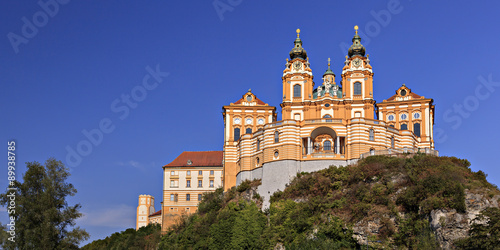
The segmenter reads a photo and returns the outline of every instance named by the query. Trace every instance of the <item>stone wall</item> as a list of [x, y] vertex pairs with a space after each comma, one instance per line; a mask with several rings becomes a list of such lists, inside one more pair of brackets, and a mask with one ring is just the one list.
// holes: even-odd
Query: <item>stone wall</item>
[[238, 185], [245, 180], [261, 179], [262, 184], [258, 188], [258, 192], [263, 199], [263, 209], [268, 208], [269, 206], [269, 197], [275, 192], [279, 190], [284, 190], [287, 184], [300, 172], [312, 172], [325, 169], [332, 165], [339, 166], [345, 166], [349, 164], [353, 164], [358, 161], [356, 160], [345, 161], [341, 160], [325, 160], [305, 161], [285, 160], [266, 163], [260, 168], [249, 171], [243, 171], [237, 174], [237, 185]]

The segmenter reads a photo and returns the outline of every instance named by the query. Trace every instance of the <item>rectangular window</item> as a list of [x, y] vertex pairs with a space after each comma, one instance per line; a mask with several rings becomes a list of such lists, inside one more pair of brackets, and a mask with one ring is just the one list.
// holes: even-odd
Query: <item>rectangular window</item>
[[198, 180], [198, 187], [202, 187], [202, 180]]
[[175, 175], [175, 171], [171, 171], [171, 175]]
[[210, 170], [210, 175], [214, 175], [214, 170]]
[[214, 187], [214, 180], [210, 180], [210, 187]]
[[198, 170], [198, 175], [202, 175], [203, 174], [201, 170], [199, 172]]
[[170, 183], [170, 187], [173, 188], [178, 188], [179, 186], [178, 187], [179, 184], [177, 180], [171, 180]]
[[186, 194], [186, 201], [190, 201], [190, 194]]
[[191, 171], [187, 171], [186, 173], [189, 177], [191, 175]]
[[238, 141], [240, 138], [240, 128], [234, 128], [234, 141]]
[[354, 82], [354, 95], [361, 95], [362, 93], [361, 83], [360, 82], [356, 82], [355, 84]]
[[173, 195], [172, 193], [170, 196], [170, 201], [174, 201], [175, 197], [174, 193]]
[[293, 86], [293, 94], [294, 92], [293, 96], [296, 97], [301, 97], [301, 85], [299, 84], [297, 84]]
[[191, 187], [191, 180], [187, 180], [186, 183], [186, 187]]
[[202, 199], [202, 194], [198, 194], [198, 201], [201, 201]]

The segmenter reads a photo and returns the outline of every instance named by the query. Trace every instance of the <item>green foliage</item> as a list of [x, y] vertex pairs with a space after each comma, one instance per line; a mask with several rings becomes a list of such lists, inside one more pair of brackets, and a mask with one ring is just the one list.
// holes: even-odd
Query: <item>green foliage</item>
[[[257, 249], [262, 248], [263, 243], [261, 237], [267, 221], [266, 217], [254, 203], [241, 200], [237, 202], [230, 202], [216, 213], [207, 213], [202, 216], [196, 214], [186, 218], [186, 222], [169, 231], [163, 238], [159, 246], [160, 249], [184, 249], [189, 248], [200, 249]], [[221, 207], [225, 204], [220, 203]], [[205, 200], [202, 202], [211, 202]]]
[[433, 233], [430, 228], [430, 224], [428, 220], [422, 217], [415, 214], [410, 214], [409, 218], [401, 220], [399, 226], [399, 231], [394, 234], [394, 241], [396, 246], [403, 247], [409, 249], [439, 249], [439, 244]]
[[130, 228], [119, 233], [115, 233], [101, 240], [96, 240], [82, 247], [83, 250], [95, 250], [104, 249], [123, 250], [127, 249], [136, 250], [151, 250], [156, 249], [161, 237], [161, 226], [158, 224], [150, 224], [137, 230]]
[[51, 158], [46, 161], [45, 166], [37, 162], [27, 163], [27, 170], [22, 178], [24, 182], [14, 181], [14, 187], [18, 189], [15, 191], [8, 190], [0, 196], [1, 205], [7, 205], [10, 200], [7, 195], [15, 194], [15, 203], [16, 201], [15, 214], [9, 215], [14, 217], [16, 234], [15, 243], [8, 241], [2, 247], [9, 249], [78, 249], [78, 243], [90, 237], [86, 231], [75, 226], [75, 220], [83, 215], [79, 211], [82, 205], [78, 204], [73, 206], [69, 206], [66, 200], [66, 196], [74, 196], [77, 191], [72, 184], [65, 182], [70, 175], [68, 170], [61, 162]]
[[[270, 198], [270, 207], [263, 213], [253, 201], [243, 197], [243, 193], [249, 194], [248, 190], [260, 184], [258, 181], [246, 181], [224, 193], [220, 189], [213, 193], [205, 194], [196, 214], [186, 217], [163, 237], [160, 244], [160, 249], [271, 249], [280, 244], [288, 249], [350, 249], [361, 248], [353, 238], [352, 226], [358, 222], [379, 221], [379, 234], [370, 236], [372, 240], [383, 241], [375, 247], [403, 249], [438, 249], [439, 245], [429, 225], [429, 213], [435, 209], [455, 209], [460, 212], [465, 212], [465, 189], [484, 190], [491, 198], [500, 193], [496, 187], [488, 183], [484, 173], [470, 171], [470, 162], [453, 157], [437, 157], [421, 154], [405, 158], [379, 156], [367, 157], [354, 166], [340, 167], [332, 167], [313, 173], [298, 173], [295, 179], [282, 191], [275, 192]], [[253, 195], [253, 200], [259, 200], [260, 195]], [[404, 212], [404, 217], [400, 217], [400, 212]]]
[[[408, 166], [408, 181], [411, 185], [398, 197], [397, 204], [403, 206], [407, 211], [416, 212], [420, 210], [425, 214], [427, 214], [434, 209], [449, 208], [455, 209], [459, 212], [465, 212], [465, 200], [464, 185], [465, 181], [464, 174], [464, 170], [469, 170], [466, 166], [471, 165], [465, 160], [460, 160], [456, 158], [444, 158], [445, 160], [435, 157], [431, 160], [429, 156], [418, 156], [416, 165]], [[430, 161], [432, 161], [432, 168], [427, 167]], [[462, 165], [452, 164], [455, 162]]]
[[470, 237], [464, 239], [458, 240], [455, 244], [459, 247], [463, 249], [500, 249], [500, 209], [495, 207], [491, 207], [483, 210], [480, 214], [476, 219], [469, 232]]
[[351, 228], [346, 228], [343, 221], [337, 217], [329, 218], [327, 221], [318, 225], [317, 232], [314, 236], [304, 240], [300, 240], [299, 242], [293, 242], [290, 244], [286, 244], [287, 249], [353, 249], [357, 247], [357, 243], [352, 236], [353, 232]]
[[223, 188], [219, 188], [214, 191], [215, 192], [210, 192], [204, 193], [202, 197], [202, 201], [198, 206], [198, 213], [203, 214], [211, 212], [215, 212], [219, 210], [221, 208], [223, 199]]
[[251, 181], [250, 180], [246, 180], [244, 181], [238, 186], [236, 190], [239, 192], [243, 192], [249, 189], [250, 189], [250, 185]]

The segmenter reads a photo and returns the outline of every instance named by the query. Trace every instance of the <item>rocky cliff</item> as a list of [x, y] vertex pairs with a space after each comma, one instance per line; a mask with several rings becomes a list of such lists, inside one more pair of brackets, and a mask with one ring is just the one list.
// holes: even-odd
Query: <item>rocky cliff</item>
[[[458, 245], [470, 249], [495, 249], [499, 236], [490, 234], [489, 223], [500, 221], [500, 209], [489, 213], [498, 217], [491, 221], [481, 213], [488, 207], [499, 207], [500, 192], [497, 187], [487, 182], [485, 173], [471, 171], [469, 161], [451, 157], [439, 157], [417, 154], [398, 157], [374, 156], [360, 160], [357, 164], [345, 167], [332, 166], [314, 173], [298, 173], [296, 178], [282, 191], [274, 193], [270, 198], [270, 207], [262, 211], [262, 200], [257, 191], [260, 181], [244, 182], [238, 187], [225, 192], [221, 190], [205, 195], [197, 213], [184, 219], [163, 237], [159, 247], [184, 248], [223, 249], [229, 248], [280, 249], [349, 249], [369, 246], [376, 249], [388, 248], [405, 249], [451, 249]], [[471, 229], [477, 228], [477, 223], [486, 225], [469, 238]], [[465, 243], [458, 239], [474, 239]], [[489, 245], [482, 244], [484, 239]]]

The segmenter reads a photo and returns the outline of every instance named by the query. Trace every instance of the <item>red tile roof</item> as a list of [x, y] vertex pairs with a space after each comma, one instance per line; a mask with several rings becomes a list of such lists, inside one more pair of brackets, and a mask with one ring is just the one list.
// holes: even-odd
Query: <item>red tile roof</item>
[[158, 211], [148, 216], [150, 217], [154, 216], [161, 215], [161, 210]]
[[[210, 166], [218, 166], [222, 167], [223, 155], [223, 151], [185, 151], [179, 155], [175, 160], [168, 164], [163, 167], [187, 167]], [[191, 161], [191, 164], [188, 164], [188, 161]]]
[[[256, 97], [255, 98], [255, 99], [258, 105], [264, 105], [267, 103], [265, 103], [261, 100]], [[245, 101], [242, 97], [241, 99], [234, 103], [235, 104], [240, 104], [244, 101]]]

